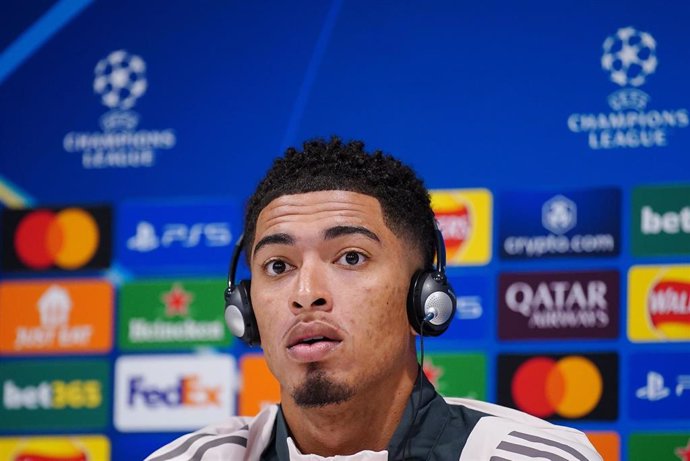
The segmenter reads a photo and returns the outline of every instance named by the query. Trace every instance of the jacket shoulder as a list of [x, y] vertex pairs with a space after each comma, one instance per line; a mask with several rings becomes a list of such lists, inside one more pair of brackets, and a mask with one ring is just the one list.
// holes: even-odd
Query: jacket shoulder
[[602, 461], [601, 457], [592, 446], [584, 433], [572, 428], [557, 425], [517, 410], [494, 404], [471, 399], [457, 398], [445, 398], [446, 402], [453, 408], [470, 410], [470, 413], [482, 415], [471, 431], [459, 461], [482, 459], [522, 460], [526, 458], [561, 459], [571, 461]]
[[220, 423], [207, 426], [197, 431], [182, 436], [157, 450], [147, 457], [145, 461], [202, 461], [214, 459], [225, 459], [240, 460], [258, 459], [270, 439], [277, 410], [277, 405], [266, 406], [256, 417], [233, 417]]

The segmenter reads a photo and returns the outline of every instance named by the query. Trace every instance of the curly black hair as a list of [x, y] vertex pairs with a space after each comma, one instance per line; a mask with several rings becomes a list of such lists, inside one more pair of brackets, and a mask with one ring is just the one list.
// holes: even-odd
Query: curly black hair
[[328, 141], [319, 138], [303, 143], [303, 153], [288, 147], [284, 157], [276, 159], [264, 178], [248, 201], [244, 225], [245, 233], [244, 246], [245, 254], [249, 257], [254, 241], [258, 215], [269, 203], [280, 196], [319, 191], [336, 190], [356, 192], [371, 196], [378, 200], [382, 209], [384, 222], [395, 235], [412, 243], [422, 253], [425, 269], [433, 267], [435, 247], [434, 215], [430, 205], [429, 194], [422, 181], [409, 166], [379, 150], [369, 153], [364, 150], [364, 142], [355, 140], [344, 144], [338, 137], [333, 137]]

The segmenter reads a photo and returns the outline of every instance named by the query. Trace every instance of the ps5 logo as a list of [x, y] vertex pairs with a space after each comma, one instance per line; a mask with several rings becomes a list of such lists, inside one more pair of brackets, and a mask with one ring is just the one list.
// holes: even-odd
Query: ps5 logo
[[139, 221], [134, 235], [127, 240], [127, 248], [132, 251], [143, 252], [149, 252], [161, 248], [179, 247], [186, 248], [192, 248], [202, 245], [209, 247], [221, 247], [230, 245], [232, 241], [232, 236], [229, 223], [225, 222], [206, 223], [202, 222], [189, 225], [184, 223], [171, 223], [163, 225], [160, 237], [153, 223], [146, 221]]
[[[649, 371], [647, 374], [647, 383], [642, 387], [638, 388], [635, 394], [638, 399], [647, 400], [654, 402], [667, 398], [671, 395], [671, 389], [665, 385], [664, 377], [660, 373], [653, 371]], [[678, 375], [676, 381], [674, 392], [677, 397], [681, 397], [683, 393], [690, 390], [690, 375]]]

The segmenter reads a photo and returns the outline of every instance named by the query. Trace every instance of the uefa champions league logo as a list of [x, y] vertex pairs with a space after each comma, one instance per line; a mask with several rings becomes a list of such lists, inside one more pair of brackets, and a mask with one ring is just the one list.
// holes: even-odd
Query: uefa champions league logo
[[111, 109], [127, 110], [134, 106], [137, 100], [145, 93], [147, 88], [146, 71], [146, 64], [140, 56], [127, 53], [125, 50], [119, 50], [111, 53], [105, 58], [99, 61], [94, 69], [95, 77], [93, 84], [93, 91], [101, 95], [101, 102]]
[[656, 41], [649, 33], [637, 30], [632, 27], [626, 27], [620, 29], [613, 35], [606, 38], [603, 44], [603, 54], [601, 60], [602, 69], [610, 73], [610, 80], [621, 86], [627, 86], [638, 87], [645, 83], [647, 77], [655, 72], [658, 62], [656, 56]]
[[100, 117], [101, 132], [71, 132], [66, 134], [63, 141], [63, 147], [68, 152], [80, 152], [82, 156], [82, 166], [89, 169], [143, 167], [154, 167], [158, 151], [174, 147], [176, 143], [176, 135], [172, 129], [157, 130], [153, 129], [137, 130], [140, 116], [132, 109], [140, 98], [145, 94], [149, 86], [146, 74], [147, 66], [143, 58], [122, 49], [111, 52], [97, 62], [94, 69], [93, 92], [100, 96], [100, 102], [110, 110]]
[[567, 124], [570, 132], [587, 134], [589, 147], [593, 149], [639, 148], [662, 147], [668, 144], [668, 136], [670, 132], [690, 125], [690, 119], [687, 108], [671, 109], [660, 109], [648, 108], [651, 97], [639, 88], [648, 82], [648, 77], [656, 72], [659, 62], [656, 55], [657, 42], [649, 32], [639, 30], [631, 26], [620, 28], [613, 34], [605, 38], [602, 45], [603, 52], [600, 59], [601, 68], [608, 73], [610, 80], [620, 87], [606, 98], [612, 112], [584, 113], [573, 113], [568, 117]]

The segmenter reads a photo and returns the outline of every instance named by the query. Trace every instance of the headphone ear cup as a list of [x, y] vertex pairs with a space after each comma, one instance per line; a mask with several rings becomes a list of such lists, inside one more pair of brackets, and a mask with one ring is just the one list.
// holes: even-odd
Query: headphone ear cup
[[232, 334], [251, 346], [260, 345], [260, 335], [250, 298], [250, 280], [243, 280], [238, 284], [225, 290], [225, 301], [226, 305], [224, 313], [225, 320], [228, 327]]
[[[412, 327], [420, 335], [422, 331], [422, 323], [424, 323], [423, 336], [438, 336], [447, 330], [455, 314], [456, 308], [456, 297], [444, 273], [437, 271], [418, 271], [413, 275], [408, 294], [407, 307], [408, 319]], [[430, 314], [434, 315], [432, 319], [425, 322], [425, 318]]]

